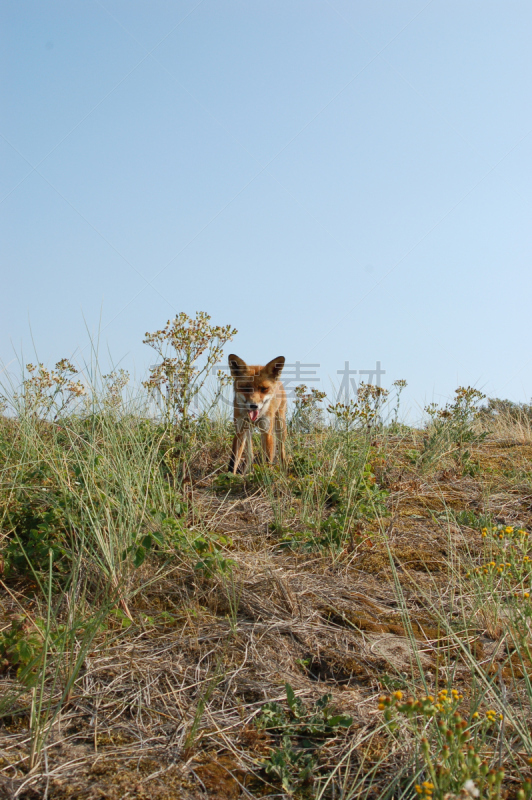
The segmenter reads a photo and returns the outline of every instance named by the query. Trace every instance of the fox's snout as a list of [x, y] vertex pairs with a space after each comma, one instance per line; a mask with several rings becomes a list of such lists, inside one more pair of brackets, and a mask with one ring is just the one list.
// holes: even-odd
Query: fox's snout
[[259, 405], [255, 403], [248, 403], [248, 412], [251, 422], [256, 422], [259, 416]]

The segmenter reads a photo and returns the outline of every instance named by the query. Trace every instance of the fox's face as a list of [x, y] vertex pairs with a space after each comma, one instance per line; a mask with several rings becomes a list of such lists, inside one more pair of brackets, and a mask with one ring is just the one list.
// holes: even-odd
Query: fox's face
[[249, 366], [242, 359], [235, 355], [229, 355], [229, 362], [232, 375], [235, 379], [234, 386], [237, 404], [246, 411], [251, 422], [255, 422], [267, 413], [268, 407], [275, 394], [279, 378], [285, 362], [285, 357], [277, 357], [264, 366]]

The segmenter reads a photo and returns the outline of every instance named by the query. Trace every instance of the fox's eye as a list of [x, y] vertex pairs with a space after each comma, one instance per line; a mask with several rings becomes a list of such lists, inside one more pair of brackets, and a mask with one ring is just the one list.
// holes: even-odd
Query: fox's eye
[[268, 391], [268, 387], [263, 386], [260, 390], [262, 393], [266, 393]]

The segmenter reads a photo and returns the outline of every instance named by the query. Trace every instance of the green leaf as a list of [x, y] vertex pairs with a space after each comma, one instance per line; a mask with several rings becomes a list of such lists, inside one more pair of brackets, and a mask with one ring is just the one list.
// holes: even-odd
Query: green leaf
[[294, 712], [297, 704], [296, 701], [296, 697], [294, 691], [289, 683], [286, 683], [285, 686], [286, 692], [287, 702], [291, 710]]
[[315, 709], [320, 710], [325, 709], [329, 704], [332, 698], [332, 696], [329, 692], [317, 700], [315, 704]]
[[145, 559], [146, 555], [146, 549], [141, 544], [136, 550], [134, 558], [134, 566], [137, 568], [141, 566]]
[[151, 538], [161, 545], [164, 543], [164, 538], [161, 533], [160, 531], [155, 531], [150, 534], [150, 538]]
[[332, 727], [342, 727], [349, 728], [352, 724], [353, 718], [345, 715], [338, 715], [331, 717], [327, 720], [328, 725]]

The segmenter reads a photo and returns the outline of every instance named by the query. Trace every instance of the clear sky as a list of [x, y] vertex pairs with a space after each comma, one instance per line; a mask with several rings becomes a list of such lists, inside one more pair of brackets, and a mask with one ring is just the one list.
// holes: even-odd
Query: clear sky
[[381, 361], [385, 386], [400, 377], [408, 380], [407, 400], [413, 407], [447, 399], [458, 384], [473, 384], [490, 394], [525, 401], [532, 396], [532, 354], [530, 350], [532, 137], [532, 6], [528, 0], [362, 0], [20, 0], [2, 3], [2, 88], [0, 208], [3, 232], [0, 357], [6, 365], [18, 354], [50, 364], [65, 356], [81, 362], [89, 355], [88, 338], [100, 329], [100, 350], [141, 376], [154, 357], [141, 338], [179, 311], [206, 310], [217, 324], [231, 323], [240, 331], [230, 349], [255, 364], [283, 354], [287, 360], [318, 363], [323, 387], [348, 360], [352, 369], [369, 369]]

